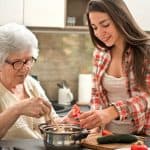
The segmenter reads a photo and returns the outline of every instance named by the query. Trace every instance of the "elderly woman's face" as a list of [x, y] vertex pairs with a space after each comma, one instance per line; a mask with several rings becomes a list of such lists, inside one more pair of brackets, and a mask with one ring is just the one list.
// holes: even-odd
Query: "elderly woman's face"
[[29, 73], [34, 62], [34, 60], [30, 51], [25, 51], [23, 52], [19, 52], [10, 54], [5, 61], [5, 63], [2, 69], [1, 68], [2, 75], [7, 76], [8, 80], [11, 80], [8, 82], [14, 82], [14, 84], [24, 83], [23, 82], [24, 80]]

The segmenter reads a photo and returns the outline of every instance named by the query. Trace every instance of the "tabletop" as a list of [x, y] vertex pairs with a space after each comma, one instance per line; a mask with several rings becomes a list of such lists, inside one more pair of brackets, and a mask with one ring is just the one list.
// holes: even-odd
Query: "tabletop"
[[2, 140], [0, 141], [0, 145], [1, 149], [0, 150], [18, 150], [16, 149], [21, 150], [45, 150], [44, 142], [42, 140], [32, 139], [16, 139], [14, 140]]
[[[13, 140], [0, 140], [0, 150], [46, 150], [43, 140], [31, 139], [17, 139]], [[144, 141], [146, 145], [150, 147], [150, 137], [146, 137]], [[89, 150], [91, 149], [83, 148], [79, 148], [82, 150]]]
[[[31, 139], [17, 139], [13, 140], [0, 140], [0, 150], [46, 150], [43, 140]], [[90, 150], [86, 148], [85, 148], [81, 148], [81, 150]]]

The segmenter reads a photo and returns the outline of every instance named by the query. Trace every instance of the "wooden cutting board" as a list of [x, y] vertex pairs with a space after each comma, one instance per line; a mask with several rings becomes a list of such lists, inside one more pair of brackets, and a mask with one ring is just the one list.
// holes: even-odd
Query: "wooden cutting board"
[[123, 144], [117, 143], [119, 144], [115, 143], [117, 144], [98, 144], [97, 141], [97, 137], [101, 136], [97, 134], [91, 134], [89, 135], [88, 136], [88, 137], [82, 141], [82, 146], [84, 146], [84, 147], [96, 150], [113, 150], [121, 148], [130, 148], [131, 144]]

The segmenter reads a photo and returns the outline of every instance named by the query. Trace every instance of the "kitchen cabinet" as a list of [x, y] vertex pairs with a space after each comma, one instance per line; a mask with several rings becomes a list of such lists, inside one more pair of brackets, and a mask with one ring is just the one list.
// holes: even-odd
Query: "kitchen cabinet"
[[141, 28], [145, 30], [146, 31], [150, 31], [150, 19], [149, 19], [150, 17], [148, 12], [150, 11], [150, 1], [148, 0], [124, 0], [132, 14], [135, 19]]
[[28, 26], [35, 27], [67, 27], [69, 26], [73, 27], [80, 26], [85, 26], [87, 22], [86, 23], [86, 18], [85, 13], [86, 7], [89, 0], [46, 0], [24, 0], [24, 24]]
[[[89, 1], [90, 0], [67, 0], [66, 19], [66, 28], [67, 26], [80, 27], [85, 27], [87, 24], [86, 13], [86, 8]], [[148, 13], [150, 9], [150, 0], [124, 0], [132, 14], [135, 19], [141, 28], [146, 31], [150, 31], [150, 24], [149, 13]], [[70, 24], [70, 20], [74, 20], [71, 22]], [[71, 17], [73, 18], [70, 18]]]
[[31, 0], [24, 0], [24, 24], [31, 27], [63, 27], [65, 26], [66, 10], [66, 0]]
[[87, 4], [90, 1], [88, 0], [39, 0], [0, 0], [0, 25], [7, 24], [5, 23], [12, 22], [17, 22], [15, 23], [23, 24], [30, 27], [56, 27], [60, 28], [69, 27], [73, 28], [78, 27], [83, 27], [87, 25], [86, 17], [85, 12]]
[[[70, 26], [77, 27], [83, 27], [87, 26], [86, 12], [86, 8], [88, 3], [90, 0], [67, 0], [66, 7], [66, 27]], [[150, 31], [150, 24], [149, 13], [148, 13], [150, 9], [150, 1], [148, 0], [124, 0], [132, 14], [135, 19], [141, 28], [147, 31]]]
[[90, 0], [67, 0], [66, 15], [66, 26], [77, 26], [75, 27], [79, 26], [77, 27], [86, 26], [87, 24], [86, 13], [86, 9], [87, 5]]
[[23, 24], [23, 0], [0, 0], [0, 25], [3, 25], [10, 22], [14, 22], [18, 23]]
[[[15, 22], [21, 24], [25, 24], [26, 26], [35, 27], [58, 27], [62, 28], [66, 27], [79, 28], [87, 26], [86, 13], [85, 14], [87, 4], [89, 0], [40, 0], [0, 0], [0, 25], [7, 24], [5, 23], [11, 22]], [[148, 0], [124, 0], [132, 14], [135, 19], [139, 25], [143, 29], [147, 31], [150, 31], [150, 24], [149, 13], [148, 13], [150, 9], [150, 1]]]

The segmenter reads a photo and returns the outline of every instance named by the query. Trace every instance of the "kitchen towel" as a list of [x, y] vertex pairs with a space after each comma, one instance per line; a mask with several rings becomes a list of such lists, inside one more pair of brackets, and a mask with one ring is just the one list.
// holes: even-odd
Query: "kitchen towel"
[[78, 89], [78, 104], [84, 104], [86, 105], [90, 103], [91, 97], [92, 80], [92, 75], [90, 74], [79, 74]]

